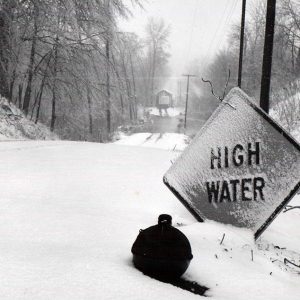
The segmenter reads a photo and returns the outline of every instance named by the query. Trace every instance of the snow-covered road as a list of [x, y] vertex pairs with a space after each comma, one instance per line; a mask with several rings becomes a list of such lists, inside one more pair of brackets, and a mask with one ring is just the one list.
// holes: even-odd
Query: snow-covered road
[[[294, 269], [285, 269], [284, 265], [272, 261], [275, 256], [279, 263], [286, 256], [294, 254], [295, 263], [300, 263], [300, 211], [294, 210], [281, 215], [262, 236], [259, 246], [254, 244], [250, 232], [210, 222], [203, 224], [197, 223], [187, 211], [162, 183], [162, 176], [178, 153], [164, 150], [120, 145], [55, 141], [49, 142], [22, 141], [0, 143], [0, 262], [1, 266], [0, 299], [144, 299], [200, 299], [196, 295], [144, 276], [132, 266], [130, 250], [139, 230], [155, 224], [159, 213], [172, 214], [174, 222], [190, 239], [194, 257], [185, 276], [210, 288], [208, 294], [213, 299], [273, 299], [298, 299], [300, 293], [299, 278]], [[224, 243], [219, 244], [225, 232]], [[254, 254], [254, 261], [251, 260], [251, 249]], [[298, 197], [293, 202], [300, 202]]]

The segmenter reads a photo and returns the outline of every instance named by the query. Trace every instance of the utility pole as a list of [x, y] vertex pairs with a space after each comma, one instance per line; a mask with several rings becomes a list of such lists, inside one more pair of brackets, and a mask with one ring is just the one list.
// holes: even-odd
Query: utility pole
[[179, 82], [179, 102], [181, 105], [182, 101], [182, 92], [181, 79]]
[[176, 100], [176, 104], [178, 107], [181, 103], [181, 82], [179, 79], [177, 82], [177, 93]]
[[260, 106], [267, 114], [269, 111], [269, 98], [270, 86], [271, 76], [272, 58], [273, 50], [274, 28], [275, 24], [276, 4], [276, 0], [268, 0], [267, 5], [266, 21], [265, 30], [265, 39], [264, 48], [263, 61], [262, 72], [261, 85], [260, 102]]
[[241, 22], [240, 41], [240, 47], [239, 60], [238, 79], [238, 87], [241, 88], [242, 72], [243, 59], [244, 43], [244, 39], [245, 21], [246, 1], [246, 0], [243, 0], [242, 5], [242, 13]]
[[186, 74], [181, 75], [187, 77], [187, 86], [186, 97], [185, 110], [185, 114], [184, 129], [186, 129], [187, 115], [188, 104], [189, 88], [189, 81], [190, 77], [196, 77], [196, 75]]

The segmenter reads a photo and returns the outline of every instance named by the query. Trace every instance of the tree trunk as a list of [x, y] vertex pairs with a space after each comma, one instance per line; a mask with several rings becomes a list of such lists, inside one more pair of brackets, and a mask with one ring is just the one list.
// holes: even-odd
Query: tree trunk
[[122, 118], [124, 115], [124, 105], [122, 93], [118, 94], [120, 95], [120, 100], [121, 110]]
[[111, 105], [110, 78], [110, 48], [111, 28], [111, 20], [112, 16], [111, 11], [110, 0], [106, 0], [105, 7], [107, 11], [107, 18], [106, 23], [107, 21], [106, 40], [105, 48], [106, 58], [106, 106], [107, 136], [108, 140], [110, 138], [111, 130]]
[[156, 47], [157, 46], [153, 45], [153, 53], [151, 75], [151, 99], [152, 103], [151, 101], [151, 106], [153, 106], [155, 102], [154, 87], [154, 79], [156, 71]]
[[136, 93], [136, 89], [135, 78], [133, 65], [131, 52], [129, 52], [130, 63], [131, 67], [131, 72], [133, 88], [133, 115], [135, 120], [137, 120], [137, 104]]
[[92, 114], [92, 110], [91, 105], [92, 107], [92, 102], [90, 92], [90, 88], [91, 87], [87, 86], [87, 92], [88, 108], [89, 124], [89, 133], [92, 139], [93, 135], [93, 123]]
[[109, 138], [109, 136], [111, 132], [111, 112], [110, 93], [110, 76], [109, 71], [110, 67], [109, 63], [110, 57], [110, 52], [109, 37], [107, 37], [106, 44], [106, 65], [107, 63], [106, 72], [106, 93], [107, 91], [106, 98], [106, 110], [107, 128], [107, 134]]
[[16, 77], [16, 69], [13, 70], [12, 78], [10, 84], [9, 90], [9, 94], [8, 98], [9, 102], [11, 102], [13, 98], [13, 93], [14, 85]]
[[32, 86], [33, 77], [34, 73], [34, 66], [36, 47], [36, 41], [38, 28], [37, 25], [38, 9], [34, 2], [34, 30], [32, 40], [31, 51], [30, 56], [30, 60], [28, 68], [28, 77], [27, 86], [25, 92], [23, 104], [23, 110], [26, 116], [28, 113], [31, 98]]
[[134, 120], [133, 119], [132, 104], [131, 90], [130, 81], [128, 79], [127, 68], [126, 70], [125, 60], [123, 56], [122, 58], [122, 63], [124, 75], [125, 79], [127, 95], [129, 104], [129, 113], [130, 121]]
[[44, 89], [45, 84], [46, 82], [47, 72], [50, 64], [51, 56], [52, 55], [49, 55], [46, 67], [44, 72], [43, 77], [41, 84], [39, 96], [37, 104], [37, 109], [36, 114], [35, 123], [36, 125], [39, 119], [41, 105], [42, 97]]
[[23, 89], [23, 85], [21, 84], [19, 84], [18, 89], [18, 107], [21, 108], [22, 106], [22, 99]]
[[[122, 94], [123, 90], [122, 92], [123, 87], [121, 77], [120, 79], [120, 75], [117, 69], [118, 68], [115, 68], [115, 72], [118, 80], [118, 83], [120, 91], [119, 93], [121, 109], [122, 119], [124, 115], [124, 103]], [[114, 55], [113, 56], [113, 52], [111, 56], [112, 57], [112, 61], [114, 66], [117, 66]]]
[[41, 91], [41, 89], [36, 93], [35, 91], [34, 103], [32, 107], [31, 112], [30, 120], [34, 119], [33, 118], [34, 111], [38, 102], [39, 95]]
[[300, 48], [298, 48], [298, 51], [295, 64], [295, 72], [297, 77], [299, 77], [300, 75]]
[[44, 86], [45, 84], [44, 79], [41, 86], [41, 89], [39, 95], [37, 106], [36, 116], [35, 121], [35, 123], [36, 125], [39, 119], [40, 111], [41, 103], [43, 92]]
[[54, 74], [52, 93], [52, 105], [51, 120], [50, 129], [53, 133], [54, 130], [56, 118], [56, 110], [57, 92], [57, 70], [58, 52], [58, 34], [56, 37], [56, 42], [54, 52], [54, 61], [53, 76]]
[[294, 50], [295, 40], [295, 34], [293, 34], [293, 38], [291, 48], [291, 65], [293, 73], [295, 73], [295, 59], [294, 55], [295, 57], [294, 53], [295, 49]]
[[2, 1], [3, 3], [1, 4], [2, 8], [0, 12], [0, 92], [1, 96], [5, 97], [10, 100], [9, 86], [8, 81], [9, 76], [8, 75], [8, 67], [10, 52], [10, 36], [9, 38], [10, 32], [11, 22], [13, 14], [13, 2], [9, 1]]

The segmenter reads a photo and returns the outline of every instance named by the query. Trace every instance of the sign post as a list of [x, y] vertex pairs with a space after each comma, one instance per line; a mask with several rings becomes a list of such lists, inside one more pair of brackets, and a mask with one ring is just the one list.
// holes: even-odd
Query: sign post
[[257, 239], [290, 200], [297, 191], [300, 185], [300, 145], [283, 129], [257, 106], [251, 100], [240, 88], [233, 88], [195, 138], [191, 144], [171, 167], [164, 176], [164, 182], [179, 199], [200, 222], [208, 219], [240, 227], [248, 228], [253, 230]]

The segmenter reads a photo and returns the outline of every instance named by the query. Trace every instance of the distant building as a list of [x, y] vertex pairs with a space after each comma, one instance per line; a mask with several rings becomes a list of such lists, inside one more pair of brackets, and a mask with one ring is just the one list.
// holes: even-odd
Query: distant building
[[166, 109], [173, 106], [173, 94], [166, 90], [160, 90], [156, 95], [156, 107], [163, 109]]
[[162, 110], [164, 110], [166, 115], [168, 115], [168, 111], [166, 110], [170, 107], [173, 107], [173, 98], [172, 93], [171, 93], [166, 90], [160, 90], [156, 95], [156, 106], [159, 110], [160, 115], [162, 116]]

